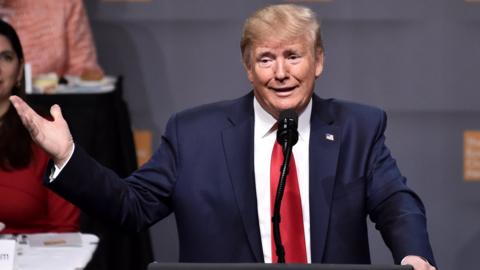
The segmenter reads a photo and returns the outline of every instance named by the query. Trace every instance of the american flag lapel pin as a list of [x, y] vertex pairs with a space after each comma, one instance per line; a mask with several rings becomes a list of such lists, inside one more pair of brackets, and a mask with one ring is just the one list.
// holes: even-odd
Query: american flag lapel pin
[[334, 135], [329, 133], [326, 133], [325, 135], [325, 139], [330, 141], [334, 141], [335, 139], [334, 140]]

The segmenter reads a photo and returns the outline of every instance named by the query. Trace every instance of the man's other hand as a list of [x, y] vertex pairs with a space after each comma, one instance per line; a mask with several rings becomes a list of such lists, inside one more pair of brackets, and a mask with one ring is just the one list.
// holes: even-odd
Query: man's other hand
[[417, 256], [409, 255], [404, 258], [401, 263], [403, 265], [410, 265], [412, 266], [414, 270], [436, 270], [436, 268], [434, 266], [430, 265], [428, 261], [427, 261], [421, 257]]

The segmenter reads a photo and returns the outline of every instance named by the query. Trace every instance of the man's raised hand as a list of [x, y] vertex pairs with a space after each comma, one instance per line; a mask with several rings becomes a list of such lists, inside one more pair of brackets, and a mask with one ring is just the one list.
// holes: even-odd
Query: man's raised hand
[[52, 122], [40, 116], [27, 104], [23, 100], [17, 96], [11, 96], [10, 100], [20, 117], [23, 124], [29, 132], [34, 142], [37, 144], [47, 152], [57, 166], [63, 166], [67, 160], [73, 148], [73, 140], [67, 123], [63, 117], [59, 106], [55, 104], [50, 109], [50, 113], [53, 118]]

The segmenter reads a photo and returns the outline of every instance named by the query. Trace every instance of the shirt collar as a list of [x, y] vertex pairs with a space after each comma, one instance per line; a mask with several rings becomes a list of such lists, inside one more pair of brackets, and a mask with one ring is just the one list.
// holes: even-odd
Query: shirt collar
[[[277, 123], [277, 120], [266, 111], [263, 108], [259, 103], [255, 96], [253, 101], [255, 118], [255, 128], [258, 138], [263, 138], [267, 136], [276, 130], [272, 127]], [[298, 125], [299, 139], [305, 140], [309, 137], [310, 125], [311, 114], [312, 108], [312, 100], [311, 98], [305, 109], [299, 116]]]

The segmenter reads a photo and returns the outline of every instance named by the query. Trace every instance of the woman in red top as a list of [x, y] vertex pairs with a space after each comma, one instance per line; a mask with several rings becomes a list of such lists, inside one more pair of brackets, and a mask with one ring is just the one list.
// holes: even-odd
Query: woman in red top
[[79, 210], [75, 207], [44, 187], [42, 181], [49, 158], [43, 151], [33, 143], [27, 131], [23, 126], [20, 119], [8, 99], [11, 95], [25, 96], [23, 68], [24, 60], [23, 51], [18, 37], [14, 29], [7, 23], [0, 21], [0, 222], [6, 226], [0, 233], [16, 234], [21, 233], [64, 232], [79, 231]]

